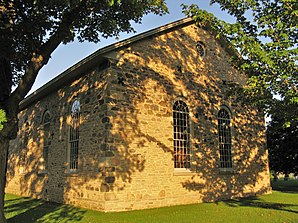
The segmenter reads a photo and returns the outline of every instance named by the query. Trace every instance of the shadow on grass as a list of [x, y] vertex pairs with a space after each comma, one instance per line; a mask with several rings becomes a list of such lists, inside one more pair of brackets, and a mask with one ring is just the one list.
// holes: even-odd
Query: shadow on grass
[[287, 181], [280, 180], [276, 181], [271, 181], [271, 183], [272, 189], [277, 191], [289, 193], [298, 193], [298, 180], [291, 180]]
[[[257, 197], [248, 197], [250, 198], [235, 199], [224, 201], [225, 204], [231, 207], [241, 207], [239, 206], [252, 207], [268, 209], [283, 211], [294, 213], [298, 214], [298, 211], [292, 209], [297, 209], [298, 205], [274, 202], [268, 202], [261, 199]], [[281, 180], [276, 182], [272, 181], [271, 180], [271, 185], [273, 190], [282, 192], [287, 193], [298, 193], [298, 180], [282, 181]]]
[[86, 211], [69, 205], [65, 205], [33, 199], [27, 198], [15, 198], [17, 199], [6, 200], [5, 205], [5, 211], [8, 215], [8, 223], [29, 223], [40, 222], [57, 223], [57, 222], [61, 223], [74, 222], [79, 221], [83, 218]]
[[291, 209], [297, 209], [298, 207], [298, 205], [281, 203], [273, 202], [268, 202], [261, 199], [257, 197], [248, 197], [250, 198], [236, 199], [235, 199], [223, 201], [225, 204], [231, 207], [253, 207], [258, 208], [269, 209], [294, 213], [298, 214], [298, 211]]

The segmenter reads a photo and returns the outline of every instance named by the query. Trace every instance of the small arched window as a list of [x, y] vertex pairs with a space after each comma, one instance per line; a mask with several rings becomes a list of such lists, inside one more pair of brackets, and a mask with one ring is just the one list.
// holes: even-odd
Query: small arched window
[[232, 149], [231, 122], [231, 118], [229, 109], [225, 107], [223, 107], [219, 110], [218, 115], [218, 127], [219, 143], [220, 163], [220, 168], [225, 169], [233, 168], [232, 167]]
[[78, 161], [79, 141], [79, 135], [80, 115], [80, 103], [77, 99], [72, 103], [71, 110], [71, 119], [70, 123], [69, 142], [69, 150], [68, 154], [69, 166], [69, 170], [77, 170], [78, 168]]
[[42, 121], [43, 125], [45, 125], [50, 124], [51, 118], [51, 113], [47, 110], [46, 110], [43, 115]]
[[204, 43], [200, 41], [198, 41], [196, 45], [196, 47], [198, 54], [201, 58], [204, 58], [206, 54], [206, 48]]
[[179, 100], [174, 103], [173, 108], [173, 117], [174, 139], [174, 167], [177, 168], [190, 168], [190, 156], [191, 158], [190, 149], [190, 126], [189, 111], [187, 106], [186, 103], [181, 100]]

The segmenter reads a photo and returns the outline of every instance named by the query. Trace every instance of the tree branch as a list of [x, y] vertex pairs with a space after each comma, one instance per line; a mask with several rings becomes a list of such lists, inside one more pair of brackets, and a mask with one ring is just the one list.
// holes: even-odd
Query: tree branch
[[47, 64], [49, 60], [52, 53], [67, 36], [69, 33], [69, 31], [72, 26], [74, 22], [76, 17], [75, 15], [85, 8], [86, 4], [86, 1], [81, 1], [81, 3], [70, 11], [66, 12], [59, 27], [55, 33], [38, 49], [32, 53], [31, 59], [28, 63], [24, 74], [19, 83], [17, 88], [15, 90], [11, 95], [9, 99], [10, 104], [12, 103], [18, 105], [23, 98], [25, 97], [32, 87], [39, 72], [42, 67]]

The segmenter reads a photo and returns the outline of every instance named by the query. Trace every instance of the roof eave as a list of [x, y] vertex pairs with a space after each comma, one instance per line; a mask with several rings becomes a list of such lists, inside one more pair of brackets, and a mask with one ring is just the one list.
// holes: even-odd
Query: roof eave
[[69, 82], [69, 81], [79, 77], [85, 70], [87, 68], [97, 63], [101, 63], [105, 59], [104, 54], [105, 54], [130, 44], [143, 39], [166, 31], [177, 27], [183, 25], [187, 25], [195, 22], [190, 18], [185, 18], [180, 20], [170, 23], [160, 27], [156, 28], [150, 30], [119, 42], [109, 45], [96, 51], [83, 59], [63, 72], [47, 83], [32, 93], [20, 102], [19, 109], [22, 110], [38, 100], [44, 97], [58, 88]]

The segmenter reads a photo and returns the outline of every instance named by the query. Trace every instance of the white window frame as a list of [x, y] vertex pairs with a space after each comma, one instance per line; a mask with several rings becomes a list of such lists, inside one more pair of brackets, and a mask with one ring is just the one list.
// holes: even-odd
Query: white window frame
[[80, 131], [79, 133], [80, 123], [80, 103], [78, 99], [75, 99], [72, 104], [71, 109], [71, 113], [69, 131], [68, 150], [67, 155], [68, 167], [68, 171], [70, 172], [74, 172], [78, 171], [79, 164], [78, 160], [79, 156], [79, 139]]
[[39, 168], [40, 173], [47, 173], [48, 171], [49, 146], [50, 146], [49, 142], [50, 138], [50, 128], [51, 120], [52, 116], [49, 110], [46, 110], [43, 114], [42, 119], [42, 123], [43, 129], [42, 127], [43, 135], [43, 142], [42, 155], [39, 161], [40, 161]]
[[[191, 125], [190, 114], [188, 106], [186, 102], [181, 99], [177, 99], [174, 103], [172, 107], [173, 111], [173, 145], [174, 149], [173, 150], [174, 168], [175, 172], [190, 172], [191, 166], [191, 159], [192, 155], [191, 144]], [[186, 158], [186, 161], [181, 161]], [[184, 106], [180, 108], [179, 106]]]
[[232, 141], [232, 117], [230, 109], [226, 106], [221, 106], [220, 110], [218, 112], [217, 117], [218, 125], [217, 123], [218, 133], [218, 138], [219, 160], [219, 167], [221, 171], [232, 171], [233, 169], [233, 153], [232, 148], [233, 150]]

